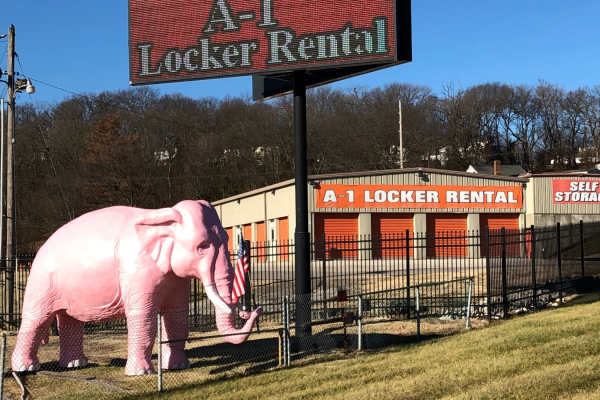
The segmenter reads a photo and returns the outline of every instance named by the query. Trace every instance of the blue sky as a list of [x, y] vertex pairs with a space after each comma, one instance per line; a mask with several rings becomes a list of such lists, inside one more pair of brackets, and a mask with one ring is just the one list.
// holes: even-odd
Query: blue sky
[[[429, 86], [438, 95], [448, 84], [459, 89], [486, 82], [535, 85], [540, 79], [567, 89], [599, 85], [600, 57], [600, 0], [579, 0], [575, 2], [560, 0], [507, 0], [503, 1], [481, 0], [447, 1], [413, 0], [413, 62], [335, 83], [332, 87], [368, 89], [398, 82]], [[37, 92], [30, 96], [19, 94], [19, 101], [29, 101], [39, 105], [52, 105], [72, 95], [124, 89], [129, 87], [128, 71], [127, 0], [80, 1], [72, 0], [18, 0], [4, 2], [0, 14], [0, 34], [6, 33], [11, 23], [16, 29], [17, 71], [33, 79]], [[251, 96], [251, 77], [238, 77], [153, 85], [161, 93], [181, 93], [192, 98], [238, 96]], [[6, 70], [7, 40], [0, 38], [0, 68]], [[0, 85], [0, 98], [5, 96], [5, 85]]]

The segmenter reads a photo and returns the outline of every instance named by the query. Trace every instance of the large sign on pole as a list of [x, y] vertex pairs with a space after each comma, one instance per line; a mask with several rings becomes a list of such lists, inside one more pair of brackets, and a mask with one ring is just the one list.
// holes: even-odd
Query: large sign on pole
[[255, 74], [272, 76], [297, 70], [322, 71], [324, 75], [313, 77], [312, 84], [319, 84], [411, 60], [410, 15], [410, 0], [145, 0], [129, 0], [129, 41], [130, 81], [132, 85]]
[[129, 0], [129, 39], [130, 83], [134, 85], [244, 75], [253, 75], [253, 97], [261, 100], [294, 91], [295, 177], [296, 207], [295, 252], [296, 336], [311, 335], [311, 323], [310, 294], [310, 235], [308, 231], [306, 132], [306, 88], [412, 60], [410, 0]]

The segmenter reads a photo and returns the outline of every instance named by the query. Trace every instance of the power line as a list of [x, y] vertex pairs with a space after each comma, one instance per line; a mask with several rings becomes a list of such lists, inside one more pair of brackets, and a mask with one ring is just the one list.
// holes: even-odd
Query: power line
[[31, 76], [27, 76], [30, 80], [34, 81], [53, 88], [76, 96], [83, 96], [83, 94], [72, 91], [58, 86], [52, 84], [33, 77]]
[[23, 75], [29, 79], [38, 82], [42, 84], [53, 88], [59, 90], [63, 91], [70, 94], [79, 96], [83, 94], [79, 93], [78, 93], [58, 86], [38, 79], [28, 75], [25, 71], [19, 55], [20, 54], [16, 53], [15, 54]]
[[26, 75], [22, 64], [18, 53], [15, 53], [16, 59], [17, 57], [17, 62], [18, 62], [22, 72], [23, 72], [23, 75]]

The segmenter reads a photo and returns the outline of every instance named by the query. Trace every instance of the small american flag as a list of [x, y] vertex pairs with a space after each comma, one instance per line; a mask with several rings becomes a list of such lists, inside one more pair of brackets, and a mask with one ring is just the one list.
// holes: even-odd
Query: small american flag
[[246, 283], [245, 274], [249, 272], [250, 263], [248, 250], [244, 241], [241, 237], [240, 244], [238, 249], [233, 288], [232, 298], [234, 305], [241, 296], [245, 294], [246, 290]]

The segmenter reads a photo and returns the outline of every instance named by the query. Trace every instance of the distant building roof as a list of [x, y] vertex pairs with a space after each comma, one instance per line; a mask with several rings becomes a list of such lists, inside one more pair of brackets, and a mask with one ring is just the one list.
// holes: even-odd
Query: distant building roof
[[[527, 173], [520, 165], [505, 165], [503, 164], [499, 166], [500, 170], [500, 175], [507, 176], [517, 177]], [[481, 174], [494, 175], [494, 170], [493, 165], [483, 164], [478, 164], [476, 165], [470, 165], [466, 171], [467, 173]]]

